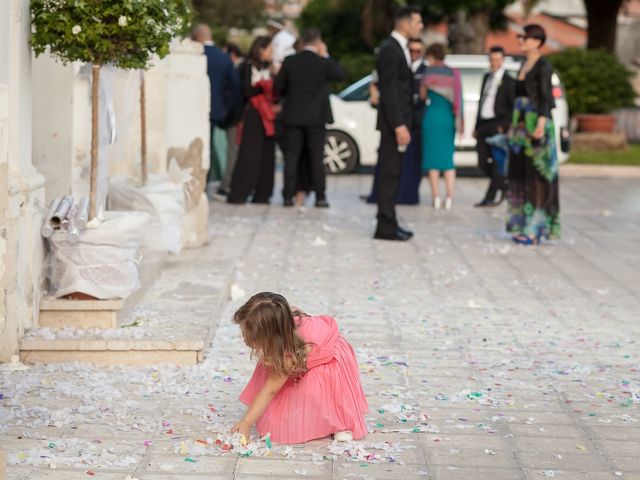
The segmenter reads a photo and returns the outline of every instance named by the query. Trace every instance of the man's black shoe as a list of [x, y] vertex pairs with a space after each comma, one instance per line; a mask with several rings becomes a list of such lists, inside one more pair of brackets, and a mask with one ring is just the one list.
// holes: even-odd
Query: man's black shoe
[[320, 200], [316, 200], [315, 207], [318, 208], [329, 208], [329, 204], [326, 199], [318, 199]]
[[411, 237], [411, 236], [401, 232], [400, 230], [396, 230], [393, 234], [389, 235], [385, 235], [378, 232], [375, 232], [374, 239], [380, 240], [399, 241], [408, 241]]
[[413, 237], [414, 233], [412, 231], [404, 229], [405, 228], [397, 227], [397, 231], [401, 233], [410, 237]]
[[294, 203], [292, 199], [290, 198], [286, 199], [284, 199], [283, 207], [293, 207], [294, 205]]
[[486, 198], [479, 202], [474, 205], [476, 207], [489, 207], [494, 206], [495, 202]]

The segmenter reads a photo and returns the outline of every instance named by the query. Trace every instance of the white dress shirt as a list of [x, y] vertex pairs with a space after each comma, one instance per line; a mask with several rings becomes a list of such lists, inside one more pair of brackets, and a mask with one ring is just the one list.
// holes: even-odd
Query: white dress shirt
[[279, 65], [283, 62], [285, 57], [296, 52], [293, 48], [296, 38], [293, 34], [286, 30], [281, 30], [272, 38], [273, 58], [273, 62], [275, 65]]
[[395, 30], [390, 34], [394, 39], [398, 41], [403, 50], [408, 65], [410, 68], [412, 64], [410, 54], [408, 47], [409, 40], [401, 34]]
[[487, 119], [495, 118], [495, 102], [498, 89], [502, 81], [505, 70], [503, 67], [495, 72], [491, 73], [487, 79], [484, 90], [482, 93], [482, 102], [480, 114], [480, 118]]

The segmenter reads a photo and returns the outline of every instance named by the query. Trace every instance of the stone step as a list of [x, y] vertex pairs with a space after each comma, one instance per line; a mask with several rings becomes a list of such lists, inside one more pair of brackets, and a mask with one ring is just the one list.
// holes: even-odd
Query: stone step
[[150, 252], [144, 254], [139, 270], [140, 282], [140, 287], [126, 299], [106, 300], [82, 300], [60, 299], [52, 297], [44, 297], [40, 303], [40, 309], [38, 323], [40, 327], [48, 327], [54, 329], [59, 329], [67, 327], [80, 328], [97, 328], [102, 329], [117, 328], [121, 323], [133, 306], [137, 304], [159, 273], [168, 255], [167, 253]]
[[[128, 298], [120, 311], [127, 310], [118, 321], [118, 328], [112, 328], [102, 331], [95, 328], [72, 330], [69, 338], [66, 332], [42, 335], [38, 329], [23, 338], [20, 349], [20, 361], [31, 364], [42, 363], [84, 362], [102, 365], [150, 365], [168, 363], [184, 366], [194, 365], [203, 360], [204, 350], [210, 343], [228, 299], [234, 270], [233, 263], [227, 260], [201, 261], [209, 255], [201, 249], [194, 249], [166, 259], [150, 278], [154, 279], [141, 295], [136, 295], [135, 304]], [[136, 324], [143, 326], [124, 328]], [[85, 311], [89, 317], [91, 311]]]
[[21, 343], [20, 360], [24, 363], [34, 364], [39, 363], [85, 362], [100, 365], [150, 365], [164, 363], [170, 363], [183, 366], [194, 365], [202, 360], [203, 351], [206, 344], [204, 336], [199, 340], [176, 342], [165, 342], [157, 340], [109, 340], [81, 339], [25, 340]]

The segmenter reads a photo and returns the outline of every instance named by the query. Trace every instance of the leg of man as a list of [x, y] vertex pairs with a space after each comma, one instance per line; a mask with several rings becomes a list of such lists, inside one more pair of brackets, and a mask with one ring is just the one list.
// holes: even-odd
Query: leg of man
[[262, 146], [262, 162], [260, 166], [260, 171], [253, 200], [254, 203], [269, 203], [271, 197], [273, 193], [274, 183], [275, 161], [275, 137], [266, 137]]
[[285, 125], [285, 157], [284, 180], [283, 196], [285, 201], [291, 200], [295, 193], [297, 183], [298, 165], [305, 142], [305, 131], [304, 127]]
[[394, 132], [381, 131], [381, 138], [378, 162], [380, 166], [378, 186], [378, 206], [376, 235], [387, 236], [391, 236], [395, 234], [398, 226], [395, 210], [395, 201], [401, 172], [404, 153], [398, 152], [398, 147]]
[[326, 136], [326, 129], [323, 124], [322, 126], [317, 126], [307, 127], [306, 132], [308, 150], [310, 162], [311, 180], [311, 184], [316, 196], [316, 201], [326, 199], [326, 174], [324, 164], [324, 147]]
[[237, 126], [231, 126], [226, 129], [227, 143], [227, 161], [224, 178], [220, 187], [227, 192], [230, 190], [232, 177], [238, 155], [239, 146], [236, 142]]
[[479, 166], [490, 177], [490, 182], [483, 201], [493, 202], [499, 187], [499, 173], [495, 161], [491, 160], [491, 147], [486, 143], [486, 138], [494, 135], [498, 133], [497, 127], [495, 122], [489, 121], [479, 123], [477, 130], [477, 147]]

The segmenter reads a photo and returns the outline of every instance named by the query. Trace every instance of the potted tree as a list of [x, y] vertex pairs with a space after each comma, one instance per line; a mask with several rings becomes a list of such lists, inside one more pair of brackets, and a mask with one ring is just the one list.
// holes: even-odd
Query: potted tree
[[[99, 299], [124, 298], [138, 285], [138, 274], [135, 259], [148, 214], [136, 212], [107, 212], [104, 217], [92, 222], [99, 212], [97, 189], [99, 165], [99, 92], [101, 67], [105, 65], [130, 69], [148, 69], [153, 59], [168, 54], [170, 41], [183, 29], [184, 0], [149, 0], [141, 1], [118, 0], [31, 0], [32, 24], [31, 44], [36, 56], [46, 51], [64, 63], [83, 62], [91, 64], [91, 143], [89, 228], [73, 241], [57, 231], [50, 239], [53, 253], [52, 286], [56, 296], [73, 295], [73, 298], [83, 298], [81, 294]], [[127, 288], [116, 288], [124, 284]]]
[[109, 64], [121, 68], [148, 69], [155, 55], [161, 58], [169, 53], [169, 43], [183, 28], [184, 0], [148, 0], [142, 1], [120, 0], [55, 0], [31, 0], [32, 24], [31, 44], [36, 56], [46, 51], [64, 63], [78, 61], [92, 64], [91, 118], [90, 218], [94, 218], [98, 212], [96, 193], [97, 189], [99, 123], [99, 87], [101, 66]]
[[565, 87], [570, 113], [576, 118], [578, 125], [578, 130], [584, 132], [612, 132], [615, 126], [617, 118], [611, 113], [620, 108], [627, 106], [633, 102], [635, 94], [630, 82], [631, 72], [622, 64], [618, 61], [614, 54], [603, 50], [587, 50], [575, 48], [571, 48], [550, 56], [551, 63], [560, 74]]

